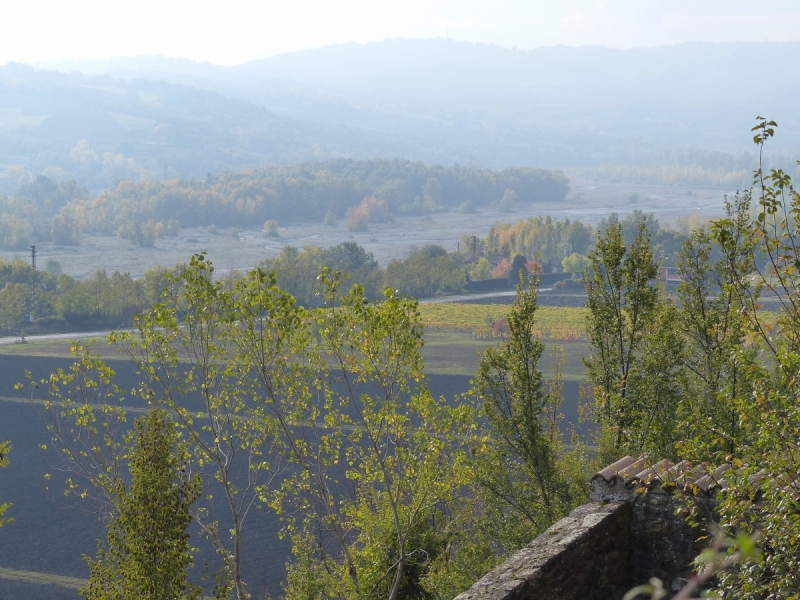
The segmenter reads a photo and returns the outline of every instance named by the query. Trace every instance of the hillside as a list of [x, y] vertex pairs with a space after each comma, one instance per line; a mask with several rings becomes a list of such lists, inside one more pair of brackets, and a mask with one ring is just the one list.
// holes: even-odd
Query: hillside
[[[693, 43], [625, 51], [596, 47], [552, 47], [523, 52], [501, 47], [440, 40], [395, 40], [366, 44], [348, 44], [282, 55], [231, 67], [159, 57], [124, 58], [97, 62], [51, 63], [38, 68], [11, 64], [0, 68], [0, 176], [0, 192], [9, 193], [40, 173], [58, 180], [73, 177], [93, 192], [113, 186], [121, 179], [204, 178], [208, 172], [345, 157], [357, 159], [402, 158], [434, 164], [476, 164], [487, 167], [594, 167], [606, 164], [685, 164], [705, 167], [722, 163], [752, 165], [752, 145], [747, 132], [757, 114], [771, 117], [782, 126], [772, 150], [789, 162], [800, 147], [800, 124], [793, 106], [800, 82], [788, 76], [800, 58], [800, 43]], [[756, 81], [771, 81], [767, 88]]]

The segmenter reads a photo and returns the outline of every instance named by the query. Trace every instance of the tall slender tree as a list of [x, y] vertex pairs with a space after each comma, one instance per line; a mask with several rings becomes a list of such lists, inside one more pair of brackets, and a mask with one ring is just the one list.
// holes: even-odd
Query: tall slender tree
[[[747, 340], [747, 324], [741, 312], [736, 290], [730, 283], [723, 260], [719, 259], [711, 236], [705, 228], [693, 232], [682, 246], [678, 261], [681, 282], [678, 286], [680, 307], [678, 311], [684, 342], [681, 379], [684, 392], [679, 400], [684, 433], [689, 439], [702, 438], [706, 443], [682, 445], [694, 461], [723, 461], [739, 455], [747, 437], [735, 399], [744, 398], [753, 392], [746, 373], [755, 362], [756, 349]], [[736, 207], [729, 205], [730, 224], [744, 234], [749, 220], [749, 205], [740, 204]], [[741, 257], [741, 262], [746, 262], [746, 257]]]
[[87, 600], [176, 600], [200, 598], [202, 589], [189, 583], [187, 573], [193, 562], [188, 527], [192, 520], [190, 507], [200, 494], [200, 478], [189, 471], [189, 453], [180, 439], [168, 414], [163, 409], [152, 409], [149, 414], [136, 420], [129, 463], [131, 478], [130, 485], [118, 481], [115, 501], [117, 512], [108, 525], [107, 544], [99, 548], [96, 560], [88, 559], [91, 574], [89, 583], [82, 593]]
[[602, 427], [601, 450], [605, 459], [616, 460], [621, 452], [638, 453], [650, 449], [662, 456], [674, 455], [676, 406], [679, 389], [674, 374], [681, 357], [681, 341], [675, 330], [674, 307], [662, 297], [657, 281], [658, 267], [655, 262], [646, 223], [643, 219], [639, 224], [636, 236], [626, 248], [622, 225], [612, 223], [599, 237], [596, 247], [589, 255], [590, 265], [585, 274], [587, 294], [587, 330], [592, 352], [584, 361], [596, 401], [596, 416]]
[[488, 422], [485, 443], [477, 454], [475, 467], [478, 484], [489, 502], [507, 525], [503, 543], [513, 546], [525, 543], [565, 513], [571, 506], [571, 489], [559, 474], [558, 461], [561, 447], [557, 418], [552, 418], [561, 403], [560, 383], [556, 382], [548, 387], [543, 380], [539, 365], [545, 346], [534, 330], [537, 307], [537, 280], [518, 274], [519, 283], [516, 297], [507, 318], [509, 338], [495, 347], [487, 348], [480, 360], [475, 379], [475, 392], [480, 400], [482, 413]]

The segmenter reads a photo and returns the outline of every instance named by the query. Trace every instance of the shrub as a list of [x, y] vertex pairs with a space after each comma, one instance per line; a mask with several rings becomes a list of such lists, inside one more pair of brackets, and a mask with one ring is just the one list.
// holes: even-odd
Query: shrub
[[469, 268], [468, 272], [471, 280], [473, 281], [477, 281], [489, 279], [492, 275], [492, 270], [491, 263], [484, 257], [482, 257]]
[[500, 202], [499, 208], [501, 212], [512, 212], [515, 206], [516, 202], [516, 195], [515, 190], [507, 189], [504, 194]]
[[279, 237], [279, 226], [278, 221], [274, 219], [271, 219], [264, 222], [263, 229], [265, 236], [270, 237]]
[[352, 231], [364, 231], [368, 228], [369, 216], [367, 209], [366, 211], [361, 205], [356, 207], [350, 207], [347, 211], [345, 218], [345, 222], [348, 229]]
[[562, 268], [565, 273], [580, 274], [586, 269], [589, 264], [589, 260], [587, 256], [576, 253], [573, 253], [562, 260]]
[[54, 259], [49, 259], [46, 263], [45, 269], [47, 273], [49, 273], [57, 277], [57, 276], [61, 275], [62, 271], [62, 266], [60, 262]]
[[475, 214], [476, 210], [473, 204], [470, 200], [466, 200], [457, 207], [457, 212], [463, 214]]
[[130, 240], [133, 243], [141, 247], [153, 247], [156, 239], [161, 236], [164, 230], [163, 224], [152, 219], [144, 223], [140, 223], [136, 221], [130, 221], [119, 228], [117, 233], [119, 237]]
[[492, 278], [504, 278], [508, 277], [510, 271], [511, 265], [511, 259], [507, 258], [501, 261], [495, 268], [492, 273]]
[[28, 221], [19, 218], [12, 215], [3, 215], [0, 219], [0, 247], [12, 250], [22, 250], [28, 247], [32, 242], [32, 227]]
[[388, 222], [392, 221], [392, 217], [389, 211], [388, 204], [384, 201], [380, 201], [374, 196], [370, 196], [363, 199], [359, 205], [348, 209], [345, 219], [347, 227], [352, 231], [362, 231], [367, 229], [368, 223], [373, 223]]
[[63, 214], [58, 214], [51, 219], [51, 224], [50, 231], [52, 240], [55, 244], [67, 246], [77, 246], [79, 243], [79, 228], [75, 222], [67, 216]]

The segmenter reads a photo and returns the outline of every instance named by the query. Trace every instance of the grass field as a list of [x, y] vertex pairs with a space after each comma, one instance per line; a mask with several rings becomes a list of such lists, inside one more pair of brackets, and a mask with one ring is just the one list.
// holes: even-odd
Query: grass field
[[[489, 346], [499, 343], [501, 338], [475, 338], [472, 334], [464, 332], [427, 331], [425, 337], [425, 345], [422, 351], [425, 363], [426, 373], [433, 374], [474, 375], [478, 365], [479, 355]], [[563, 368], [563, 379], [570, 381], [581, 381], [586, 371], [581, 358], [589, 353], [589, 346], [584, 340], [551, 342], [546, 340], [546, 349], [539, 366], [546, 377], [552, 372], [553, 359], [550, 353], [551, 346], [560, 345], [565, 351], [565, 362]]]
[[[454, 375], [473, 375], [478, 365], [478, 358], [487, 346], [498, 343], [507, 337], [507, 330], [503, 325], [510, 306], [504, 305], [433, 304], [420, 305], [421, 316], [426, 326], [424, 353], [426, 372], [431, 374]], [[564, 379], [577, 381], [583, 377], [584, 369], [581, 358], [588, 353], [588, 345], [583, 334], [585, 309], [557, 307], [539, 307], [537, 315], [539, 324], [538, 331], [548, 346], [559, 345], [565, 349]], [[0, 355], [15, 355], [37, 357], [69, 357], [72, 343], [64, 338], [59, 340], [31, 341], [25, 344], [0, 345]], [[107, 360], [127, 360], [114, 345], [108, 345], [103, 337], [94, 340], [92, 351]], [[547, 349], [541, 363], [542, 372], [549, 374], [552, 369], [552, 359]], [[79, 342], [85, 346], [90, 340], [84, 339]]]
[[[64, 339], [59, 340], [29, 341], [24, 344], [8, 344], [0, 345], [0, 355], [18, 355], [33, 356], [66, 357], [71, 356], [72, 341]], [[95, 342], [91, 351], [105, 359], [128, 359], [120, 354], [116, 346], [108, 344], [105, 338], [84, 338], [77, 341], [85, 348], [91, 341]]]
[[[511, 305], [492, 304], [488, 305], [448, 303], [436, 304], [431, 303], [420, 305], [420, 312], [427, 331], [468, 333], [477, 339], [481, 339], [505, 336], [508, 332], [504, 322]], [[584, 329], [586, 309], [565, 307], [539, 306], [536, 316], [536, 328], [539, 335], [544, 339], [556, 342], [576, 342], [585, 338]]]

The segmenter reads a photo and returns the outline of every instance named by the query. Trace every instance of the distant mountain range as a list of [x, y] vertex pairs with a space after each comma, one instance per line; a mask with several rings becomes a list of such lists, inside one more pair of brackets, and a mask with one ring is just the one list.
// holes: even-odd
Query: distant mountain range
[[159, 57], [120, 58], [101, 61], [47, 63], [36, 67], [11, 64], [0, 68], [0, 191], [8, 191], [26, 178], [43, 173], [57, 179], [74, 177], [91, 189], [101, 189], [121, 178], [205, 177], [207, 173], [272, 163], [287, 164], [340, 157], [364, 158], [397, 157], [443, 164], [477, 164], [493, 168], [512, 166], [559, 167], [656, 162], [663, 150], [697, 148], [734, 153], [753, 151], [749, 130], [758, 114], [777, 120], [781, 127], [772, 149], [789, 153], [800, 149], [800, 117], [794, 103], [800, 92], [800, 43], [694, 43], [623, 51], [597, 47], [551, 47], [525, 52], [478, 44], [437, 39], [341, 45], [283, 55], [230, 67]]

